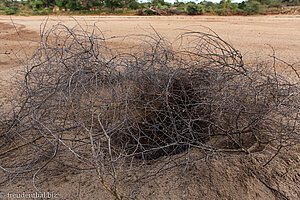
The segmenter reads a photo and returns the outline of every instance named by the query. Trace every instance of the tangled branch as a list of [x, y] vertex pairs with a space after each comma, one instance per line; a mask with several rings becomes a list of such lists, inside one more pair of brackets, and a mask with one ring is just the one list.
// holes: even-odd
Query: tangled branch
[[[177, 41], [171, 44], [157, 33], [153, 35], [135, 35], [123, 37], [106, 38], [96, 26], [89, 32], [77, 27], [72, 28], [59, 24], [50, 28], [42, 34], [41, 44], [27, 64], [25, 73], [15, 84], [18, 89], [10, 121], [3, 121], [1, 127], [1, 155], [0, 167], [7, 177], [25, 173], [31, 175], [34, 187], [38, 190], [36, 176], [49, 168], [64, 166], [79, 170], [88, 169], [96, 172], [105, 188], [117, 199], [136, 197], [138, 188], [165, 171], [202, 159], [209, 155], [224, 152], [232, 152], [251, 153], [255, 144], [266, 144], [277, 141], [283, 146], [299, 143], [299, 84], [288, 80], [283, 76], [273, 72], [272, 66], [260, 64], [256, 66], [245, 66], [240, 53], [214, 33], [187, 31], [178, 37]], [[140, 176], [129, 180], [127, 174], [134, 171], [140, 171]], [[200, 149], [199, 154], [191, 154], [192, 149]], [[117, 185], [121, 182], [128, 183], [122, 188]], [[19, 148], [11, 148], [15, 144]], [[10, 140], [9, 144], [3, 140]]]

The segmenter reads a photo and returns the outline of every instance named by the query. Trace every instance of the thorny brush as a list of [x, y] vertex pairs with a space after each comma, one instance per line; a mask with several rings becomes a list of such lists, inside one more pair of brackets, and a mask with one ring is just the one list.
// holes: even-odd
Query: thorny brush
[[[5, 173], [1, 178], [3, 182], [21, 174], [26, 174], [32, 178], [34, 187], [39, 191], [36, 178], [41, 172], [61, 166], [65, 166], [78, 170], [95, 170], [106, 189], [117, 199], [136, 197], [140, 189], [146, 182], [175, 167], [185, 166], [194, 161], [203, 159], [212, 154], [231, 152], [251, 153], [251, 148], [255, 143], [268, 144], [275, 141], [280, 143], [280, 148], [299, 143], [299, 83], [290, 81], [285, 77], [275, 72], [273, 65], [246, 66], [240, 53], [214, 33], [187, 31], [180, 35], [175, 43], [171, 43], [156, 33], [152, 35], [133, 35], [122, 37], [106, 38], [96, 26], [89, 32], [78, 27], [70, 28], [58, 23], [42, 33], [40, 46], [26, 64], [26, 70], [14, 83], [17, 89], [17, 93], [9, 119], [1, 119], [1, 152], [0, 169]], [[128, 180], [126, 175], [136, 170], [141, 170], [140, 176]], [[196, 148], [202, 152], [197, 155], [189, 153]], [[125, 189], [117, 185], [122, 181], [127, 183]], [[121, 47], [125, 42], [127, 47]]]

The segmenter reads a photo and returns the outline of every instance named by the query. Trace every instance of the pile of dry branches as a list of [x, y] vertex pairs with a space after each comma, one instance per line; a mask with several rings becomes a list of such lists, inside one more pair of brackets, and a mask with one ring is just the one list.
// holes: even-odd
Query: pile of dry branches
[[[255, 143], [264, 144], [277, 141], [284, 146], [299, 142], [299, 119], [300, 107], [299, 85], [276, 73], [275, 65], [261, 64], [254, 66], [245, 66], [240, 53], [214, 33], [187, 31], [178, 37], [177, 41], [171, 44], [158, 34], [107, 38], [95, 27], [89, 32], [77, 27], [71, 29], [61, 24], [52, 27], [42, 34], [40, 47], [28, 62], [25, 72], [15, 83], [18, 92], [14, 96], [13, 109], [10, 114], [10, 120], [1, 120], [1, 152], [0, 169], [4, 171], [3, 180], [22, 174], [33, 178], [33, 185], [38, 190], [37, 177], [41, 172], [65, 166], [78, 170], [95, 170], [105, 188], [118, 199], [136, 196], [135, 190], [148, 180], [158, 176], [160, 172], [204, 158], [211, 154], [226, 152], [251, 153], [251, 148]], [[128, 173], [138, 170], [142, 171], [137, 178], [126, 179]], [[116, 188], [121, 180], [132, 184], [126, 184], [129, 188]], [[201, 153], [191, 156], [190, 152], [195, 148], [200, 149]]]

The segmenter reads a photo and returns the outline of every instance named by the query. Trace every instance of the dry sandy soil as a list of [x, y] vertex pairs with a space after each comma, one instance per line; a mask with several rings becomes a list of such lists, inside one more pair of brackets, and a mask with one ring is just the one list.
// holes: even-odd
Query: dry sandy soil
[[[144, 199], [250, 199], [283, 199], [277, 192], [270, 189], [264, 183], [281, 192], [291, 199], [300, 199], [300, 158], [299, 147], [284, 150], [265, 168], [260, 167], [275, 153], [271, 146], [266, 148], [263, 154], [253, 154], [237, 159], [228, 159], [212, 158], [206, 162], [200, 162], [190, 166], [185, 176], [179, 176], [176, 170], [168, 173], [163, 177], [149, 183], [143, 192]], [[171, 41], [175, 40], [177, 35], [185, 29], [196, 30], [203, 30], [203, 26], [209, 27], [217, 33], [225, 40], [241, 51], [248, 61], [258, 59], [269, 59], [268, 55], [272, 55], [272, 46], [276, 52], [277, 57], [294, 64], [296, 68], [300, 69], [300, 16], [265, 16], [243, 17], [217, 17], [213, 16], [195, 17], [180, 16], [164, 17], [146, 17], [84, 16], [74, 17], [50, 16], [47, 22], [47, 27], [60, 22], [70, 26], [79, 24], [83, 26], [97, 24], [106, 36], [112, 36], [142, 33], [153, 33], [152, 27], [158, 32]], [[38, 44], [41, 27], [41, 23], [45, 22], [46, 17], [36, 16], [32, 17], [0, 16], [0, 80], [9, 80], [17, 70], [22, 69], [22, 64], [34, 51]], [[60, 199], [113, 199], [103, 189], [94, 174], [84, 173], [73, 173], [73, 175], [66, 175], [62, 174], [49, 177], [48, 181], [42, 183], [40, 190], [58, 193]], [[0, 191], [15, 193], [27, 191], [23, 182], [12, 183], [0, 189]], [[6, 88], [2, 87], [0, 91], [0, 95], [4, 96]], [[251, 170], [256, 170], [256, 174]]]
[[46, 28], [50, 28], [54, 24], [61, 22], [70, 27], [80, 24], [84, 28], [96, 24], [107, 37], [114, 36], [121, 36], [129, 34], [137, 34], [154, 33], [153, 28], [171, 42], [175, 40], [179, 34], [184, 32], [184, 29], [199, 31], [205, 30], [202, 26], [208, 27], [213, 30], [222, 38], [231, 44], [237, 49], [248, 59], [255, 59], [258, 57], [267, 59], [268, 55], [273, 55], [272, 46], [276, 52], [276, 56], [290, 63], [295, 63], [300, 62], [300, 15], [291, 16], [283, 15], [279, 16], [229, 17], [222, 17], [210, 16], [196, 17], [180, 16], [148, 17], [128, 16], [124, 17], [112, 16], [79, 16], [75, 17], [57, 16], [46, 17], [40, 16], [25, 17], [17, 16], [10, 17], [8, 16], [0, 16], [0, 77], [7, 73], [19, 65], [26, 56], [30, 56], [38, 44], [37, 43], [40, 39], [40, 33], [44, 28], [43, 24], [47, 20]]

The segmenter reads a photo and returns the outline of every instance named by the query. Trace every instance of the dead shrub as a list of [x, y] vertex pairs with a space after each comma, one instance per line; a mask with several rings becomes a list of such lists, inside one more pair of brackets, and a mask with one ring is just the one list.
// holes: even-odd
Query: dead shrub
[[[5, 134], [13, 134], [21, 147], [16, 151], [10, 151], [10, 157], [0, 161], [1, 168], [9, 177], [16, 174], [29, 173], [33, 179], [33, 184], [37, 190], [36, 177], [40, 172], [56, 166], [66, 166], [80, 170], [87, 169], [96, 170], [101, 182], [108, 191], [117, 198], [133, 197], [137, 195], [134, 190], [163, 171], [199, 160], [210, 154], [221, 152], [233, 152], [250, 153], [248, 149], [256, 143], [269, 143], [276, 140], [283, 145], [291, 145], [299, 141], [299, 85], [276, 73], [274, 65], [245, 66], [240, 53], [214, 33], [187, 31], [178, 37], [178, 41], [171, 44], [158, 34], [150, 35], [139, 35], [111, 38], [105, 38], [95, 26], [92, 32], [87, 32], [77, 27], [71, 29], [63, 25], [59, 24], [52, 27], [42, 35], [40, 47], [29, 61], [24, 74], [17, 83], [19, 91], [13, 110], [14, 115], [10, 127]], [[143, 175], [133, 181], [124, 178], [129, 172], [143, 169]], [[127, 189], [117, 189], [118, 182], [125, 181], [130, 182]], [[190, 156], [189, 152], [196, 148], [201, 149], [202, 154]], [[131, 44], [125, 48], [113, 46], [123, 43]]]

